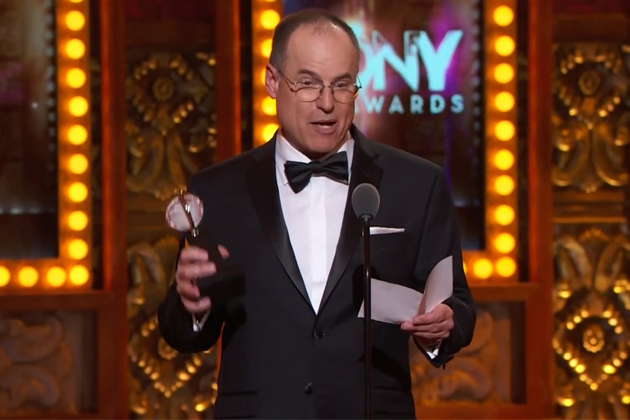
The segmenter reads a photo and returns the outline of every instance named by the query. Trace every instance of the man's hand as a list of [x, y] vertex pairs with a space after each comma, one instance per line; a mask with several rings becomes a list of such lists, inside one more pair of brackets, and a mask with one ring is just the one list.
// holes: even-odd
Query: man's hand
[[[180, 295], [181, 300], [187, 311], [194, 315], [201, 315], [207, 312], [211, 309], [211, 300], [207, 297], [200, 298], [199, 290], [196, 284], [197, 279], [212, 275], [216, 273], [216, 265], [209, 261], [208, 253], [203, 249], [196, 247], [188, 247], [181, 251], [175, 277], [177, 285], [177, 291]], [[218, 246], [223, 259], [229, 256], [228, 251], [222, 246]]]
[[401, 324], [401, 330], [413, 335], [421, 344], [427, 347], [435, 346], [450, 335], [450, 331], [454, 328], [453, 313], [452, 309], [445, 304], [438, 304], [431, 312], [418, 315], [414, 317], [411, 321], [407, 321]]

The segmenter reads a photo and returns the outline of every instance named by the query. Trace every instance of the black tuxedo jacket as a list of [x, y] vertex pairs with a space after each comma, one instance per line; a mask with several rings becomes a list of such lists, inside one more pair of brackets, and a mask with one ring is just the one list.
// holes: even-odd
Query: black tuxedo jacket
[[[200, 228], [201, 234], [210, 234], [230, 251], [230, 262], [241, 266], [246, 276], [246, 292], [241, 309], [229, 311], [214, 307], [201, 332], [193, 332], [191, 316], [184, 310], [174, 284], [158, 311], [159, 328], [165, 341], [179, 352], [200, 352], [214, 346], [222, 332], [221, 364], [215, 412], [215, 418], [306, 418], [355, 419], [364, 418], [363, 319], [356, 316], [363, 300], [361, 226], [353, 211], [348, 197], [337, 251], [317, 315], [311, 305], [293, 253], [281, 210], [276, 181], [275, 139], [265, 145], [199, 172], [190, 181], [189, 190], [204, 201], [204, 216]], [[474, 305], [463, 271], [459, 236], [451, 198], [442, 169], [423, 159], [367, 139], [353, 127], [355, 148], [349, 194], [361, 183], [368, 182], [378, 187], [382, 203], [372, 226], [404, 227], [404, 232], [371, 236], [372, 276], [422, 291], [428, 274], [438, 262], [449, 255], [453, 256], [454, 294], [445, 303], [453, 309], [455, 327], [440, 347], [439, 356], [430, 362], [441, 367], [461, 348], [471, 341], [476, 318]], [[373, 418], [415, 418], [409, 366], [409, 336], [396, 325], [375, 322], [373, 329]]]

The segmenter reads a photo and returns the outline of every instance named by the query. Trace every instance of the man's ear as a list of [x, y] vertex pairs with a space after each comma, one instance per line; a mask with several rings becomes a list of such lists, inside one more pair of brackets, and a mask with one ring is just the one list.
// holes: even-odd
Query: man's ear
[[272, 99], [276, 99], [278, 91], [279, 85], [279, 80], [278, 73], [274, 67], [269, 63], [268, 63], [265, 70], [265, 83], [266, 89], [269, 95]]

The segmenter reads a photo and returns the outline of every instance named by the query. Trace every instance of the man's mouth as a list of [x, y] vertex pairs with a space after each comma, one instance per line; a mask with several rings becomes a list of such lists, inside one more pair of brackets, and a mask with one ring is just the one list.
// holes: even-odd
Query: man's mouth
[[333, 126], [335, 125], [337, 121], [331, 120], [328, 120], [324, 121], [316, 121], [311, 124], [313, 124], [319, 126], [328, 128]]

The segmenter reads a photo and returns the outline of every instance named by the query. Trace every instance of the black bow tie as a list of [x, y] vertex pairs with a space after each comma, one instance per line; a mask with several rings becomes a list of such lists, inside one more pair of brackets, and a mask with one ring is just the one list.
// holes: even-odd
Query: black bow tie
[[284, 165], [289, 184], [295, 193], [298, 193], [306, 187], [310, 181], [311, 176], [315, 174], [323, 175], [335, 180], [346, 182], [348, 181], [348, 161], [346, 151], [337, 153], [322, 161], [314, 161], [307, 163], [291, 161], [287, 161]]

